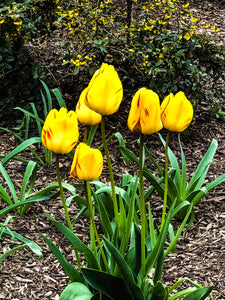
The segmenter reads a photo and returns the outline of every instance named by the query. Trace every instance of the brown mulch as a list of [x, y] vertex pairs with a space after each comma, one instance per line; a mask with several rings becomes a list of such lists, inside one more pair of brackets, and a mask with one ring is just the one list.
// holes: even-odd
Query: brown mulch
[[[6, 259], [0, 266], [0, 299], [18, 300], [35, 299], [46, 299], [57, 300], [68, 282], [68, 278], [42, 238], [41, 234], [47, 235], [60, 249], [71, 263], [76, 264], [75, 255], [70, 245], [51, 224], [45, 216], [44, 212], [51, 214], [56, 219], [65, 223], [64, 213], [60, 198], [33, 204], [25, 215], [18, 215], [12, 212], [7, 215], [17, 216], [9, 225], [10, 229], [36, 242], [43, 250], [44, 257], [42, 261], [27, 248], [17, 252]], [[187, 277], [203, 285], [213, 285], [216, 293], [212, 295], [212, 299], [225, 300], [225, 182], [215, 189], [197, 205], [195, 222], [189, 230], [178, 241], [176, 253], [169, 254], [165, 262], [163, 281], [166, 285], [170, 286], [179, 278]], [[195, 119], [186, 135], [181, 136], [184, 151], [187, 161], [188, 170], [190, 177], [207, 150], [213, 138], [218, 140], [218, 149], [215, 156], [214, 163], [211, 165], [205, 182], [209, 182], [225, 172], [225, 124], [224, 119], [215, 119], [207, 109], [202, 110], [195, 112]], [[120, 111], [113, 116], [109, 117], [106, 130], [108, 135], [118, 131], [124, 136], [127, 147], [138, 152], [137, 141], [137, 136], [128, 130], [126, 124], [129, 100], [122, 102]], [[217, 7], [208, 1], [197, 1], [196, 13], [203, 11], [208, 12], [201, 17], [207, 22], [213, 20], [219, 28], [223, 29], [224, 13], [224, 7], [218, 3]], [[36, 192], [56, 180], [54, 165], [47, 168], [43, 166], [39, 168], [35, 188]], [[117, 184], [121, 178], [121, 174], [128, 170], [119, 153], [117, 140], [113, 140], [110, 145]], [[5, 166], [18, 191], [20, 190], [25, 166], [19, 162], [11, 161]], [[163, 164], [164, 159], [162, 146], [156, 134], [148, 137], [146, 142], [153, 155]], [[16, 145], [15, 139], [8, 134], [1, 131], [0, 154], [8, 154]], [[88, 242], [89, 223], [83, 218], [75, 226], [75, 232], [84, 242]], [[62, 156], [61, 163], [61, 168], [63, 180], [70, 183], [75, 183], [69, 176], [71, 160]], [[0, 241], [0, 255], [11, 248], [15, 247], [19, 242], [13, 240], [9, 237], [3, 236]], [[152, 198], [153, 214], [156, 219], [160, 216], [162, 205], [158, 198]], [[171, 136], [171, 148], [179, 155], [179, 148], [176, 135]], [[74, 219], [79, 210], [73, 201], [69, 209], [71, 219]], [[129, 171], [132, 175], [137, 173], [137, 168], [133, 166]], [[108, 170], [105, 169], [101, 179], [106, 180]], [[33, 159], [32, 155], [27, 150], [25, 156], [29, 159]], [[4, 222], [6, 216], [2, 216], [0, 222]], [[4, 207], [4, 203], [0, 202], [0, 209]], [[15, 125], [12, 120], [9, 126]], [[3, 184], [3, 180], [0, 176], [0, 183]], [[4, 125], [9, 125], [5, 120]], [[225, 107], [225, 103], [221, 104]]]

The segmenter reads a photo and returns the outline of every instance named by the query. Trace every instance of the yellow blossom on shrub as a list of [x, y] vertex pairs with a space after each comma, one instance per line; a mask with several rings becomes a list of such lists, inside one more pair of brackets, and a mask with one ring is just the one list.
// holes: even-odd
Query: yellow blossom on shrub
[[188, 100], [183, 92], [179, 92], [174, 96], [172, 93], [166, 97], [163, 101], [161, 105], [161, 120], [165, 128], [171, 131], [181, 132], [185, 130], [189, 125], [192, 120], [193, 116], [193, 107], [190, 101]]
[[94, 180], [100, 177], [101, 173], [102, 173], [103, 163], [103, 158], [101, 152], [97, 149], [93, 149], [85, 143], [80, 143], [78, 147], [76, 149], [73, 161], [71, 168], [70, 175], [71, 177], [86, 181]]
[[55, 109], [52, 109], [47, 116], [42, 130], [42, 142], [45, 148], [49, 149], [49, 150], [59, 154], [63, 154], [68, 153], [73, 149], [77, 142], [79, 137], [78, 124], [77, 116], [75, 111], [69, 111], [68, 113], [66, 108], [62, 107], [59, 111]]

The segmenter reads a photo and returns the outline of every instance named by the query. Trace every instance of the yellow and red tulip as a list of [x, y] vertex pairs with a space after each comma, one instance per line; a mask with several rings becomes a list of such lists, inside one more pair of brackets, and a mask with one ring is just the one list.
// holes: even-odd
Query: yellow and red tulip
[[131, 131], [135, 131], [140, 132], [143, 134], [152, 134], [161, 130], [163, 126], [160, 117], [160, 104], [158, 95], [151, 90], [144, 88], [142, 88], [137, 91], [132, 100], [131, 107], [128, 118], [128, 126]]
[[85, 104], [86, 93], [87, 93], [88, 88], [85, 88], [81, 94], [78, 102], [76, 106], [76, 110], [78, 121], [83, 124], [88, 125], [93, 125], [98, 124], [101, 122], [102, 118], [102, 116], [91, 109]]
[[91, 148], [87, 144], [83, 143], [80, 143], [76, 149], [73, 161], [71, 168], [70, 175], [71, 177], [86, 181], [94, 180], [100, 177], [101, 173], [102, 173], [103, 163], [103, 158], [100, 150]]
[[103, 63], [100, 69], [95, 72], [88, 86], [85, 99], [85, 103], [89, 108], [102, 115], [110, 115], [118, 111], [120, 105], [123, 97], [123, 89], [122, 84], [118, 75], [118, 74], [112, 65], [110, 65]]
[[174, 96], [172, 93], [166, 97], [163, 101], [161, 105], [161, 119], [164, 127], [169, 130], [171, 131], [180, 132], [184, 131], [189, 125], [192, 120], [193, 116], [193, 107], [190, 101], [188, 100], [183, 92], [179, 92]]
[[67, 111], [67, 109], [63, 107], [59, 111], [55, 109], [52, 109], [47, 116], [42, 130], [42, 142], [45, 148], [58, 154], [62, 154], [69, 153], [73, 149], [77, 142], [79, 137], [78, 124], [77, 116], [75, 111]]

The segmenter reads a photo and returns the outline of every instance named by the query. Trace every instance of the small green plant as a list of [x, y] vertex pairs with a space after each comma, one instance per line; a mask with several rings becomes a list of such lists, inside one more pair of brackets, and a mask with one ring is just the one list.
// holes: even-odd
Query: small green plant
[[42, 249], [34, 242], [9, 229], [7, 225], [8, 225], [9, 221], [13, 218], [12, 216], [8, 216], [5, 221], [4, 223], [0, 223], [0, 239], [1, 239], [3, 235], [10, 235], [13, 241], [17, 240], [21, 242], [23, 242], [24, 243], [11, 249], [7, 251], [0, 255], [0, 264], [10, 255], [17, 251], [18, 251], [26, 247], [30, 248], [30, 250], [34, 253], [39, 256], [40, 260], [41, 259], [43, 258]]

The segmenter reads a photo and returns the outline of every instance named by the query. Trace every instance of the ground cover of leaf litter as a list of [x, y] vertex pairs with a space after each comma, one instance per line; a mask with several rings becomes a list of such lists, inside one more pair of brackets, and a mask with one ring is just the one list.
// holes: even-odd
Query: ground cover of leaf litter
[[[44, 257], [42, 261], [27, 248], [17, 252], [5, 260], [0, 266], [0, 299], [20, 300], [31, 299], [46, 299], [57, 300], [68, 282], [68, 279], [58, 262], [44, 242], [40, 234], [44, 234], [56, 244], [71, 263], [75, 263], [75, 256], [70, 245], [49, 222], [43, 212], [50, 213], [57, 220], [65, 223], [64, 213], [60, 198], [33, 204], [25, 215], [16, 215], [16, 219], [8, 225], [11, 229], [42, 246]], [[163, 282], [170, 287], [178, 278], [187, 277], [203, 285], [213, 285], [218, 294], [212, 294], [212, 299], [225, 300], [225, 185], [223, 182], [196, 206], [196, 218], [194, 223], [187, 233], [183, 234], [177, 244], [177, 252], [168, 256], [165, 262]], [[225, 172], [225, 119], [217, 120], [204, 105], [196, 111], [194, 119], [186, 135], [181, 136], [182, 145], [186, 158], [189, 177], [191, 175], [207, 150], [213, 138], [218, 140], [218, 148], [212, 164], [207, 175], [206, 182], [210, 182]], [[137, 142], [138, 136], [128, 130], [126, 123], [131, 99], [125, 99], [122, 103], [119, 112], [109, 117], [106, 126], [107, 136], [118, 131], [123, 135], [127, 147], [137, 153], [138, 149]], [[128, 169], [120, 155], [117, 141], [113, 139], [109, 145], [116, 181], [119, 185], [122, 173], [128, 172], [133, 175], [138, 173], [137, 167], [133, 165]], [[35, 189], [37, 191], [52, 182], [56, 181], [54, 164], [46, 169], [46, 166], [39, 168]], [[18, 190], [21, 186], [24, 170], [24, 164], [11, 160], [6, 166], [7, 171]], [[223, 25], [221, 18], [224, 14], [223, 6], [214, 7], [208, 3], [199, 2], [196, 11], [204, 9], [210, 18], [216, 21], [219, 28]], [[146, 144], [152, 153], [160, 162], [163, 167], [164, 159], [163, 148], [157, 134], [146, 137]], [[0, 154], [6, 154], [16, 146], [16, 141], [9, 134], [1, 132]], [[84, 242], [88, 243], [89, 224], [83, 217], [75, 227], [75, 232]], [[69, 177], [71, 162], [67, 157], [61, 157], [60, 164], [63, 180], [72, 184], [74, 180]], [[20, 243], [4, 235], [0, 241], [0, 254]], [[156, 220], [160, 217], [162, 208], [162, 201], [155, 196], [150, 199], [152, 205], [153, 215]], [[179, 159], [179, 146], [176, 133], [171, 135], [170, 146]], [[69, 210], [72, 219], [77, 215], [78, 209], [75, 203], [71, 203]], [[3, 120], [3, 125], [11, 127], [15, 125], [12, 118]], [[106, 182], [109, 180], [106, 166], [100, 179]], [[100, 141], [99, 132], [98, 131], [95, 140], [96, 146]], [[33, 159], [29, 151], [26, 151], [26, 158]], [[0, 209], [4, 207], [4, 203], [0, 202]], [[0, 222], [6, 220], [4, 215]], [[11, 212], [7, 215], [15, 215]], [[0, 182], [4, 182], [1, 177]], [[162, 131], [163, 136], [166, 132]], [[224, 109], [225, 103], [222, 103]]]

